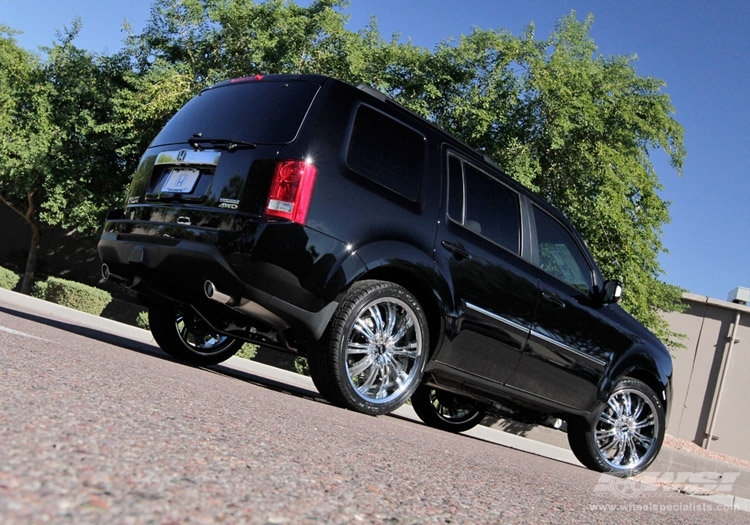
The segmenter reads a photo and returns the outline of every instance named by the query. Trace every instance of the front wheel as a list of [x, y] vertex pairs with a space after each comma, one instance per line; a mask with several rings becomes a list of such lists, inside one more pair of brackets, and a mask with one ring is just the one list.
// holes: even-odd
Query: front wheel
[[411, 398], [412, 406], [419, 418], [427, 425], [441, 430], [458, 433], [471, 429], [481, 422], [484, 418], [486, 411], [484, 406], [470, 399], [448, 392], [435, 389], [425, 385], [420, 385]]
[[205, 366], [217, 364], [224, 361], [234, 355], [243, 346], [243, 341], [218, 333], [209, 326], [198, 314], [187, 308], [183, 309], [169, 306], [150, 307], [148, 314], [150, 329], [155, 340], [162, 350], [175, 359], [199, 366]]
[[662, 445], [665, 431], [665, 411], [661, 400], [651, 388], [640, 380], [625, 377], [616, 386], [593, 425], [580, 420], [568, 422], [568, 439], [572, 450], [581, 463], [591, 469], [623, 476], [631, 476], [643, 471], [654, 461]]
[[308, 360], [312, 379], [319, 392], [332, 404], [372, 415], [390, 413], [408, 400], [420, 382], [428, 350], [428, 334], [426, 317], [420, 304], [406, 289], [396, 284], [383, 281], [363, 281], [353, 285], [336, 311], [323, 338], [311, 348]]

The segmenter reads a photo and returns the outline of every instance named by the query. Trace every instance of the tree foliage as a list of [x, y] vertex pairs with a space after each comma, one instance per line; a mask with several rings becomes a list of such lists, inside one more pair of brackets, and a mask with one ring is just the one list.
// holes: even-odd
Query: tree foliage
[[107, 58], [101, 58], [75, 47], [73, 41], [80, 28], [79, 22], [74, 21], [72, 28], [66, 31], [52, 47], [46, 49], [46, 61], [19, 48], [10, 32], [0, 33], [0, 97], [2, 108], [0, 119], [0, 200], [24, 219], [31, 229], [31, 243], [21, 291], [28, 293], [35, 272], [41, 236], [52, 225], [85, 232], [98, 230], [106, 208], [111, 207], [123, 189], [122, 164], [116, 153], [118, 137], [108, 132], [107, 125], [114, 116], [111, 101], [119, 87], [120, 70], [116, 62]]
[[[501, 30], [480, 30], [439, 43], [432, 51], [401, 40], [398, 34], [383, 39], [374, 18], [358, 32], [346, 29], [348, 0], [314, 0], [306, 8], [284, 0], [154, 0], [149, 20], [141, 33], [128, 35], [123, 51], [112, 57], [96, 57], [72, 45], [77, 28], [48, 50], [45, 63], [18, 49], [10, 36], [3, 37], [0, 58], [0, 106], [9, 108], [0, 115], [0, 127], [14, 125], [13, 141], [0, 142], [0, 196], [20, 209], [30, 194], [38, 198], [41, 221], [87, 228], [91, 219], [118, 195], [144, 148], [165, 122], [187, 100], [204, 87], [224, 79], [263, 73], [318, 73], [376, 87], [495, 159], [508, 173], [562, 210], [582, 233], [606, 275], [626, 283], [625, 308], [669, 342], [675, 343], [659, 313], [678, 308], [681, 290], [660, 280], [661, 227], [669, 221], [668, 204], [659, 197], [660, 182], [650, 157], [657, 151], [665, 152], [680, 175], [684, 155], [683, 134], [661, 80], [637, 75], [634, 56], [601, 56], [590, 34], [593, 17], [579, 21], [574, 13], [562, 18], [547, 39], [537, 39], [533, 24], [520, 36]], [[74, 201], [80, 212], [68, 213]], [[113, 175], [106, 182], [101, 173]]]

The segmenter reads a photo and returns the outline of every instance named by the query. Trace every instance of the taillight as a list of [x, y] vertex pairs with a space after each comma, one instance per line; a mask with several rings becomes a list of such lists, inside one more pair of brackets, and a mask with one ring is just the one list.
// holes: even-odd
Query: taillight
[[257, 74], [255, 74], [257, 75], [238, 78], [231, 79], [231, 83], [245, 82], [252, 81], [259, 81], [263, 79], [263, 75]]
[[299, 160], [280, 161], [276, 166], [270, 189], [265, 214], [269, 216], [284, 218], [300, 224], [305, 224], [311, 200], [317, 172], [317, 168], [313, 164]]

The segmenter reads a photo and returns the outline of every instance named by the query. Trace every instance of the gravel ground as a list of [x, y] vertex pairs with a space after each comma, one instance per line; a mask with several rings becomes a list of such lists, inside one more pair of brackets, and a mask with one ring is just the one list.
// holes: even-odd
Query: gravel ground
[[744, 468], [750, 469], [750, 461], [743, 459], [707, 450], [692, 442], [674, 437], [666, 434], [664, 441], [664, 446], [688, 452], [695, 455], [735, 465]]

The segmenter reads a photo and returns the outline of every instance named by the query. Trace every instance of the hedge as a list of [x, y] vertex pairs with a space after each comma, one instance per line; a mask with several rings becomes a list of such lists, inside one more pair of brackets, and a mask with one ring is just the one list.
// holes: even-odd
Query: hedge
[[20, 278], [16, 273], [2, 267], [0, 267], [0, 288], [8, 289], [9, 290], [13, 290], [19, 282]]
[[106, 291], [80, 283], [66, 280], [55, 277], [50, 277], [45, 281], [36, 283], [32, 292], [32, 296], [98, 316], [103, 312], [106, 307], [112, 300], [112, 296]]

